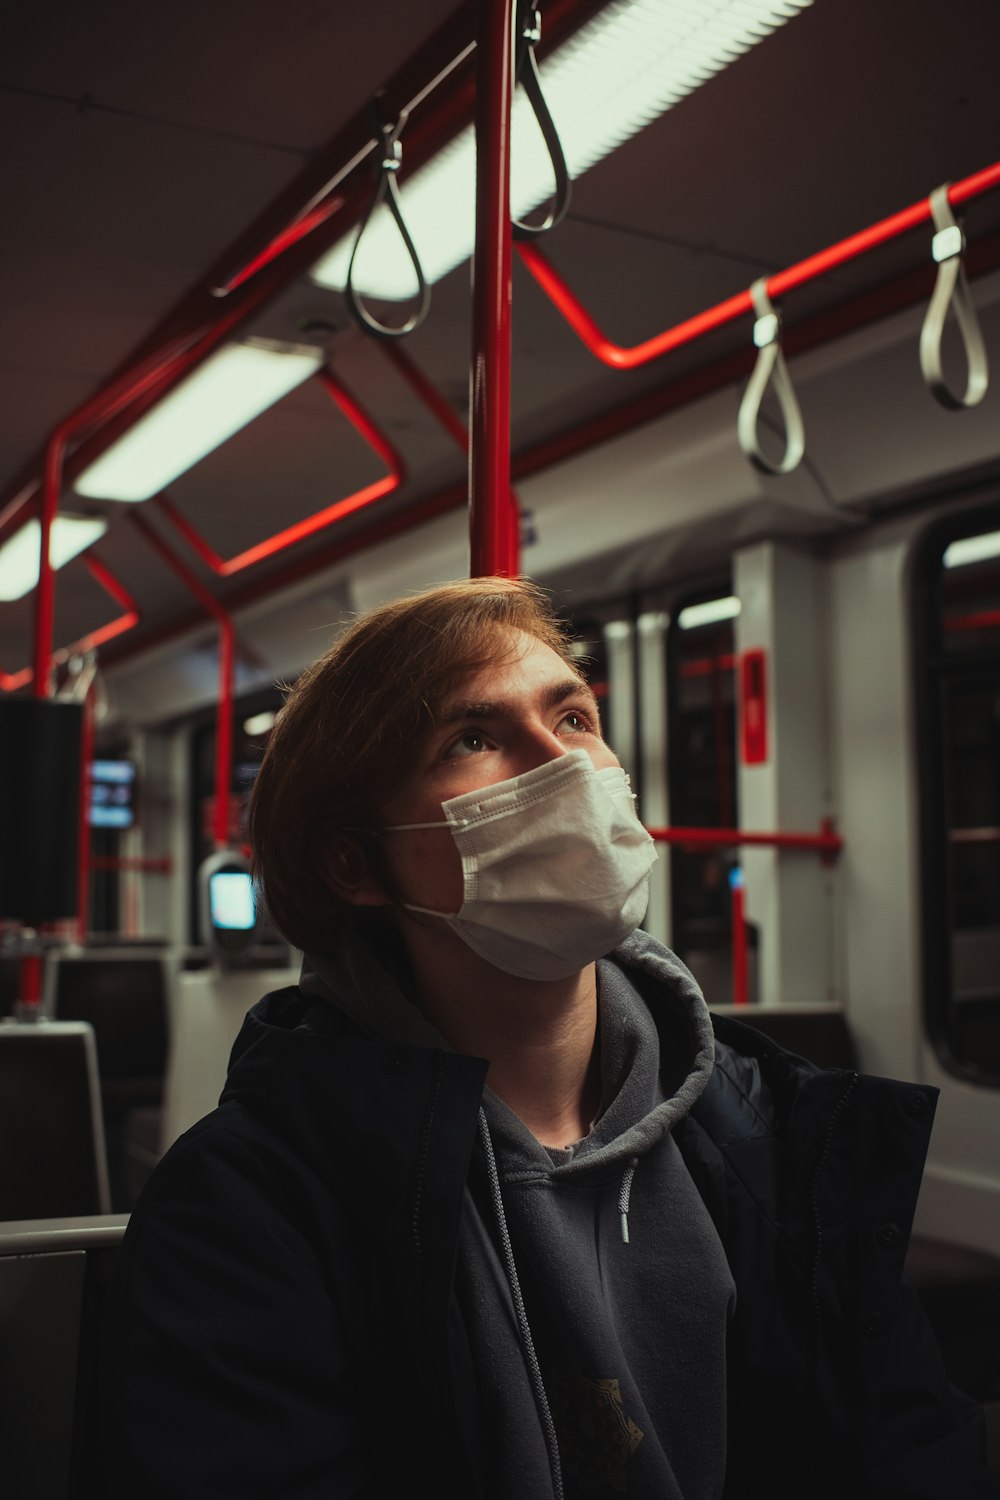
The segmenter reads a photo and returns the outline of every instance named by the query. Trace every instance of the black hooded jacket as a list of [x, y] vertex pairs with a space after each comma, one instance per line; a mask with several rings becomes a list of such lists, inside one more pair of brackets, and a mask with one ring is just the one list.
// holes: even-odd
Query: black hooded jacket
[[[437, 1047], [385, 1041], [364, 1032], [345, 1009], [294, 986], [267, 997], [251, 1011], [237, 1041], [220, 1107], [174, 1144], [133, 1211], [108, 1309], [102, 1377], [105, 1495], [156, 1500], [341, 1500], [399, 1496], [413, 1489], [470, 1500], [485, 1493], [474, 1349], [455, 1292], [455, 1262], [465, 1185], [475, 1149], [486, 1062]], [[811, 1066], [738, 1022], [715, 1018], [715, 1060], [706, 1087], [672, 1132], [722, 1240], [736, 1288], [736, 1312], [730, 1328], [726, 1499], [851, 1496], [853, 1500], [983, 1500], [997, 1493], [985, 1473], [982, 1414], [948, 1384], [933, 1337], [902, 1271], [935, 1105], [935, 1090]], [[676, 1042], [677, 996], [697, 987], [673, 957], [638, 933], [614, 956], [621, 966], [664, 975], [664, 1005], [652, 1011], [666, 1043]]]

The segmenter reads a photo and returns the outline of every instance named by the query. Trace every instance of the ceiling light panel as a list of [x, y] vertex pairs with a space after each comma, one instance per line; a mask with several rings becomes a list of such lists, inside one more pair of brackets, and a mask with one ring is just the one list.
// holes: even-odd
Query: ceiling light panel
[[677, 616], [677, 624], [680, 629], [693, 629], [735, 618], [740, 614], [741, 607], [739, 598], [733, 596], [728, 596], [685, 607]]
[[[812, 0], [616, 0], [545, 59], [541, 72], [545, 98], [560, 136], [571, 178], [576, 178], [741, 55], [812, 4]], [[401, 208], [428, 283], [437, 280], [470, 256], [474, 242], [475, 138], [470, 126], [401, 186]], [[416, 289], [414, 273], [390, 213], [381, 207], [368, 223], [355, 268], [355, 288], [364, 295], [395, 300], [411, 296]], [[520, 89], [513, 99], [511, 119], [511, 214], [523, 221], [552, 195], [552, 168], [530, 105]], [[354, 235], [339, 243], [312, 269], [312, 279], [327, 288], [344, 288]]]
[[951, 543], [944, 552], [942, 560], [944, 568], [966, 566], [1000, 556], [1000, 532], [991, 532], [961, 539]]
[[318, 348], [257, 339], [226, 346], [214, 354], [159, 402], [77, 478], [73, 487], [81, 496], [136, 503], [152, 497], [318, 370], [326, 357]]
[[[0, 601], [10, 602], [26, 595], [37, 586], [39, 578], [41, 528], [38, 520], [31, 520], [13, 534], [0, 549]], [[104, 518], [56, 516], [50, 530], [49, 556], [53, 567], [58, 569], [98, 540], [108, 528]]]

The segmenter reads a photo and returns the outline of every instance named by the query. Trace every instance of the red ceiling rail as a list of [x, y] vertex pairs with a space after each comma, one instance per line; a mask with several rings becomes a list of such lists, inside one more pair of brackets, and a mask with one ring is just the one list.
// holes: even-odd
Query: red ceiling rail
[[[371, 201], [367, 177], [353, 170], [371, 150], [372, 138], [369, 110], [360, 108], [311, 159], [296, 178], [223, 253], [202, 280], [142, 339], [94, 401], [121, 385], [129, 386], [145, 364], [161, 362], [165, 349], [204, 338], [196, 359], [202, 358], [288, 286], [355, 225]], [[382, 99], [387, 116], [395, 119], [404, 108], [415, 109], [407, 131], [408, 170], [416, 170], [469, 122], [473, 101], [471, 49], [473, 18], [464, 3], [435, 30], [423, 47], [386, 81]], [[154, 393], [135, 400], [128, 412], [105, 424], [65, 461], [68, 473], [76, 474], [108, 448], [111, 442], [181, 378], [183, 371], [169, 369]], [[39, 454], [20, 471], [0, 499], [0, 542], [6, 539], [35, 499], [46, 460]], [[543, 50], [553, 49], [600, 8], [602, 0], [548, 0]], [[340, 204], [331, 196], [335, 187], [349, 176]]]
[[[531, 242], [519, 242], [516, 248], [521, 259], [542, 289], [593, 355], [606, 365], [621, 370], [636, 369], [740, 317], [753, 313], [753, 303], [748, 289], [636, 345], [627, 348], [609, 340], [541, 250]], [[777, 298], [931, 220], [930, 200], [924, 199], [767, 279], [768, 296]], [[954, 207], [1000, 186], [1000, 162], [949, 186], [948, 198]]]
[[[753, 350], [747, 347], [701, 367], [680, 378], [673, 377], [513, 454], [511, 469], [515, 481], [539, 473], [690, 404], [745, 377], [752, 366]], [[226, 599], [234, 611], [253, 604], [387, 540], [403, 534], [467, 504], [467, 488], [464, 482], [443, 487], [400, 511], [380, 516], [346, 537], [339, 537], [276, 569], [243, 581]], [[788, 330], [788, 352], [802, 353], [917, 304], [927, 296], [928, 276], [923, 266], [852, 297]], [[138, 642], [110, 650], [115, 663], [165, 642], [192, 628], [197, 619], [188, 614], [163, 623]], [[1000, 268], [1000, 234], [970, 244], [968, 255], [970, 277]]]
[[473, 576], [514, 575], [518, 572], [517, 541], [510, 515], [511, 227], [509, 200], [510, 152], [510, 112], [513, 81], [513, 0], [480, 0], [478, 10], [475, 124], [476, 144], [476, 215], [473, 260], [472, 350], [470, 376], [471, 407], [469, 473], [470, 570]]
[[213, 824], [213, 835], [217, 848], [227, 847], [228, 840], [233, 728], [233, 686], [235, 655], [235, 632], [231, 616], [222, 603], [212, 595], [142, 515], [132, 511], [131, 520], [166, 564], [197, 598], [207, 612], [218, 621], [220, 642], [219, 685], [216, 725], [215, 801]]
[[406, 476], [405, 465], [397, 450], [355, 399], [329, 369], [321, 369], [316, 375], [336, 405], [387, 466], [389, 472], [382, 478], [228, 559], [221, 558], [166, 494], [156, 497], [161, 511], [202, 560], [220, 577], [228, 577], [277, 554], [382, 498], [399, 488]]
[[[73, 656], [86, 654], [138, 625], [141, 617], [137, 603], [111, 571], [93, 553], [87, 552], [81, 559], [94, 578], [123, 609], [123, 613], [111, 621], [80, 638], [68, 646], [59, 648], [51, 653], [50, 665], [58, 665]], [[0, 691], [11, 692], [29, 684], [34, 679], [34, 668], [29, 666], [14, 674], [8, 674], [0, 670]]]

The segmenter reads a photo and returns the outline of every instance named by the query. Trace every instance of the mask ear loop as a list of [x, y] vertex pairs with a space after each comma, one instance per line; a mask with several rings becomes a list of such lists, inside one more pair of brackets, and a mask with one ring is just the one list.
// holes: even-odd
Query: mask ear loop
[[[795, 469], [803, 458], [805, 449], [804, 428], [801, 414], [780, 345], [780, 319], [768, 296], [766, 279], [761, 278], [751, 286], [750, 293], [756, 315], [753, 333], [754, 342], [759, 351], [757, 361], [742, 400], [738, 417], [738, 438], [742, 450], [759, 471], [774, 474], [786, 474]], [[758, 423], [761, 405], [769, 383], [773, 385], [785, 427], [785, 453], [779, 461], [770, 460], [761, 449], [758, 434]]]
[[[401, 213], [396, 178], [402, 159], [402, 146], [399, 137], [409, 114], [404, 110], [394, 125], [383, 123], [373, 103], [377, 131], [382, 143], [376, 166], [377, 176], [376, 192], [356, 236], [349, 263], [344, 294], [349, 311], [363, 329], [378, 338], [386, 340], [401, 338], [415, 330], [424, 321], [430, 306], [430, 289], [425, 279], [417, 252]], [[367, 228], [377, 208], [384, 203], [391, 214], [413, 266], [417, 281], [417, 304], [412, 314], [402, 325], [395, 327], [383, 324], [368, 312], [354, 286], [354, 270], [356, 258]]]
[[[921, 330], [919, 351], [922, 374], [934, 398], [947, 409], [958, 410], [977, 406], [985, 396], [988, 385], [988, 363], [986, 351], [969, 290], [962, 259], [965, 248], [965, 236], [952, 211], [948, 195], [948, 184], [943, 184], [931, 193], [929, 202], [936, 231], [932, 240], [932, 255], [938, 266], [936, 282]], [[948, 385], [942, 370], [942, 343], [946, 318], [950, 307], [954, 310], [967, 361], [967, 378], [964, 394], [956, 394]]]

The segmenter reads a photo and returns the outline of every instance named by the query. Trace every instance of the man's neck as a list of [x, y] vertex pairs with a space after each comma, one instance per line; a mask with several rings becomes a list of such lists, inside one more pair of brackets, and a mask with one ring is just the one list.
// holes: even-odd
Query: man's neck
[[512, 1110], [543, 1145], [558, 1147], [574, 1143], [587, 1133], [600, 1104], [600, 1070], [596, 1047], [597, 1031], [596, 970], [593, 963], [566, 979], [555, 981], [524, 980], [506, 974], [481, 959], [450, 932], [442, 943], [435, 934], [404, 932], [422, 1009], [456, 1052], [486, 1058], [490, 1065], [486, 1084]]

